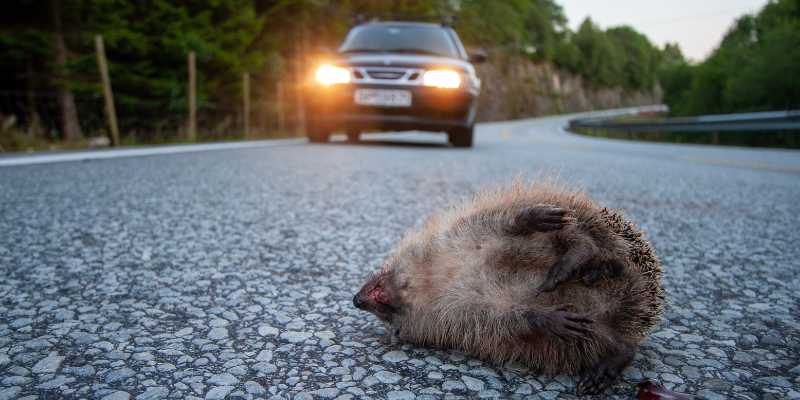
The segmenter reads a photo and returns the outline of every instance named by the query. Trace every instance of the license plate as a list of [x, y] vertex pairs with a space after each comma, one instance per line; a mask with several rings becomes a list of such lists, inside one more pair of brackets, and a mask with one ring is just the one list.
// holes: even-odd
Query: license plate
[[356, 89], [354, 96], [354, 100], [357, 105], [371, 106], [398, 107], [410, 107], [412, 100], [411, 92], [406, 90], [365, 89]]

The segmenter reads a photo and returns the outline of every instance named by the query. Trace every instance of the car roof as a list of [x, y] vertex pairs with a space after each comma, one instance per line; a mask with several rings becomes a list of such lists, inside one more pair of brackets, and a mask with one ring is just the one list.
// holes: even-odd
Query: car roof
[[416, 27], [439, 28], [444, 28], [448, 27], [440, 23], [419, 22], [409, 21], [370, 21], [360, 25], [363, 26], [377, 25], [388, 26], [397, 26]]

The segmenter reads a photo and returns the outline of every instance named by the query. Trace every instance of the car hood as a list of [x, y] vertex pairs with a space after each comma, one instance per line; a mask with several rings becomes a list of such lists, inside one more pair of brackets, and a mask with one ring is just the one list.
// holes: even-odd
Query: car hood
[[401, 67], [423, 68], [440, 67], [448, 67], [458, 69], [465, 72], [474, 73], [474, 69], [471, 64], [463, 60], [452, 58], [427, 55], [400, 54], [388, 53], [354, 53], [352, 54], [341, 54], [338, 63], [342, 65], [359, 66]]

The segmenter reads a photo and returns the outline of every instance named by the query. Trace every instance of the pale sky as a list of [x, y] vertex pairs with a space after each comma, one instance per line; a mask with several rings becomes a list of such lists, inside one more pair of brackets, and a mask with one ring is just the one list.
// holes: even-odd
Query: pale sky
[[667, 42], [678, 42], [686, 57], [698, 61], [704, 59], [719, 43], [736, 18], [746, 13], [755, 13], [767, 4], [769, 0], [581, 0], [557, 0], [563, 7], [572, 29], [576, 29], [588, 15], [597, 24], [604, 28], [620, 25], [629, 25], [645, 35], [653, 42], [660, 46]]

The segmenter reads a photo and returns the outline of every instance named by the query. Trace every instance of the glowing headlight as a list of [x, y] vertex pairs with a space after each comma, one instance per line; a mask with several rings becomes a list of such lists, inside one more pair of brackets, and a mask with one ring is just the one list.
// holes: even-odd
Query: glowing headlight
[[423, 76], [423, 84], [426, 86], [431, 86], [441, 88], [458, 88], [461, 83], [461, 77], [457, 72], [450, 70], [431, 70], [425, 72]]
[[349, 83], [351, 79], [351, 75], [350, 71], [344, 68], [343, 68], [326, 64], [319, 67], [316, 71], [315, 77], [318, 82], [324, 85], [340, 84], [345, 83]]

